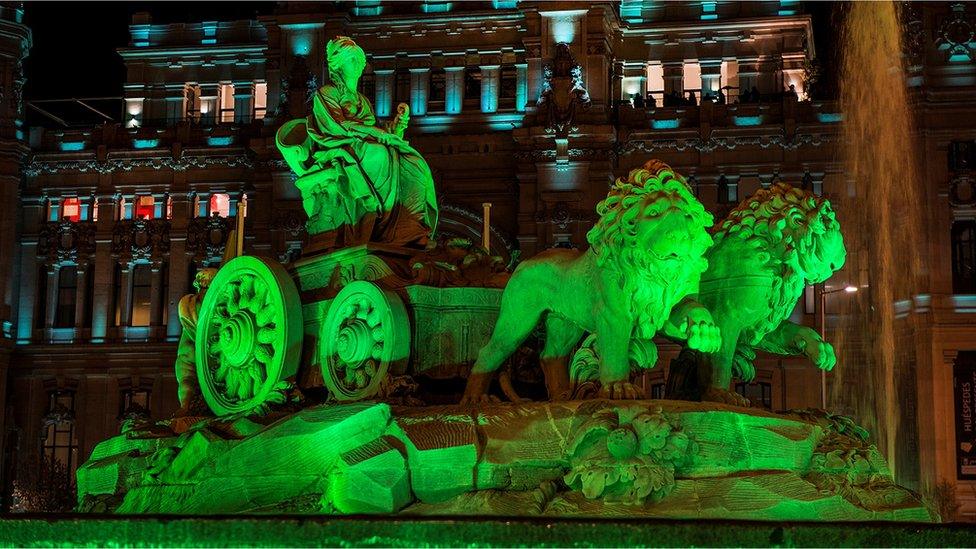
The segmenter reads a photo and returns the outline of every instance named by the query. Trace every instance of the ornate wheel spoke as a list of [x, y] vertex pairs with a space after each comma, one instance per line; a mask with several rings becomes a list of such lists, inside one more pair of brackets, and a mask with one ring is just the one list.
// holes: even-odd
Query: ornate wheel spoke
[[219, 415], [250, 410], [266, 400], [272, 389], [280, 380], [294, 375], [298, 366], [302, 328], [300, 303], [294, 283], [281, 265], [271, 260], [244, 255], [228, 262], [216, 275], [202, 305], [197, 327], [197, 342], [206, 342], [197, 346], [197, 374], [204, 397], [211, 409]]
[[356, 281], [342, 288], [330, 307], [321, 329], [317, 352], [325, 383], [335, 398], [342, 401], [348, 401], [368, 398], [376, 393], [389, 368], [403, 369], [409, 357], [409, 324], [403, 303], [395, 293], [382, 289], [372, 282]]

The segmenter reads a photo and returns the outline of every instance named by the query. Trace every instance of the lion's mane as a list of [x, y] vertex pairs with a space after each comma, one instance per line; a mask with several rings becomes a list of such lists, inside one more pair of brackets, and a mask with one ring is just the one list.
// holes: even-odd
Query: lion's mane
[[771, 252], [779, 251], [781, 256], [773, 259], [788, 260], [797, 254], [807, 254], [817, 245], [816, 238], [828, 231], [839, 230], [839, 224], [827, 200], [784, 183], [777, 183], [769, 188], [759, 190], [748, 200], [742, 202], [727, 215], [713, 235], [717, 248], [727, 239], [733, 237], [746, 241], [757, 241], [765, 249]]
[[[626, 179], [620, 178], [613, 184], [606, 199], [597, 205], [599, 220], [586, 235], [599, 267], [618, 273], [626, 294], [630, 296], [630, 308], [637, 316], [637, 329], [641, 337], [651, 338], [676, 301], [692, 289], [688, 284], [692, 278], [696, 280], [709, 264], [703, 255], [713, 242], [707, 230], [713, 223], [713, 218], [696, 199], [684, 179], [664, 163], [652, 159], [642, 167], [631, 171]], [[680, 267], [686, 276], [673, 277], [674, 273], [662, 270], [658, 260], [649, 248], [650, 242], [640, 242], [641, 228], [661, 221], [666, 215], [676, 210], [686, 216], [689, 239], [685, 244], [689, 253]]]
[[639, 225], [659, 219], [672, 209], [676, 209], [690, 217], [691, 228], [701, 228], [701, 241], [692, 243], [705, 249], [712, 244], [706, 230], [714, 224], [712, 216], [694, 196], [687, 183], [666, 164], [657, 160], [652, 160], [629, 173], [626, 179], [618, 178], [612, 186], [606, 199], [600, 202], [597, 207], [599, 219], [587, 235], [587, 240], [597, 256], [597, 261], [600, 266], [610, 265], [625, 273], [639, 273], [645, 269], [641, 253], [646, 253], [637, 243]]

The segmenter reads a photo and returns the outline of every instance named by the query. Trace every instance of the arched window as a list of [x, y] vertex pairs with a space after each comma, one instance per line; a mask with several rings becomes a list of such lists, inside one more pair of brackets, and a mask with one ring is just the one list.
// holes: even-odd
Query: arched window
[[215, 193], [211, 195], [209, 202], [209, 208], [208, 210], [211, 217], [215, 216], [223, 218], [229, 217], [230, 213], [230, 196], [225, 193]]
[[77, 222], [81, 220], [81, 208], [80, 199], [76, 197], [71, 197], [63, 199], [61, 219], [67, 219], [73, 222]]
[[976, 220], [955, 221], [952, 228], [952, 258], [953, 292], [959, 294], [971, 294], [976, 293]]

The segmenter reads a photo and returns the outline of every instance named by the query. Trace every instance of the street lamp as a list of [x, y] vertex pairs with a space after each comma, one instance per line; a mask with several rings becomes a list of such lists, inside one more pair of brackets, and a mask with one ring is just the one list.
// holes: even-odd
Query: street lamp
[[[819, 333], [822, 339], [826, 342], [826, 317], [825, 308], [827, 295], [840, 292], [851, 294], [858, 292], [858, 286], [848, 285], [843, 287], [827, 290], [825, 286], [821, 285], [820, 289], [819, 310], [820, 317], [819, 320]], [[826, 370], [821, 369], [821, 405], [822, 409], [826, 410], [827, 398], [827, 387]]]

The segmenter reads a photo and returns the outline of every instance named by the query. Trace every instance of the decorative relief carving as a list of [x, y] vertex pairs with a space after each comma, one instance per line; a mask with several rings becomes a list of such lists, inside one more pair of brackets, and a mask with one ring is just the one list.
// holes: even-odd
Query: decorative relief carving
[[940, 51], [945, 52], [946, 60], [951, 61], [967, 58], [971, 62], [976, 60], [976, 26], [972, 18], [966, 15], [966, 7], [964, 3], [956, 3], [951, 6], [951, 12], [942, 22], [936, 33], [936, 44]]
[[156, 219], [152, 220], [124, 220], [116, 222], [113, 232], [112, 249], [112, 254], [126, 261], [138, 259], [158, 260], [170, 250], [170, 224], [168, 220]]
[[543, 89], [538, 102], [540, 116], [545, 116], [546, 131], [562, 135], [577, 129], [574, 125], [577, 109], [584, 109], [590, 106], [591, 100], [583, 84], [581, 67], [574, 59], [567, 43], [558, 43], [553, 60], [545, 65]]
[[38, 256], [46, 258], [48, 263], [57, 264], [66, 261], [76, 262], [80, 259], [93, 255], [95, 251], [95, 225], [90, 222], [72, 222], [67, 220], [46, 223], [42, 228], [38, 243]]
[[583, 222], [588, 224], [596, 220], [596, 216], [594, 212], [587, 210], [572, 208], [564, 201], [554, 203], [550, 209], [544, 205], [542, 209], [536, 213], [536, 222], [554, 225], [560, 229], [565, 230], [571, 223]]
[[235, 224], [235, 218], [210, 217], [208, 218], [194, 218], [190, 220], [187, 231], [186, 249], [188, 253], [192, 253], [194, 259], [199, 261], [223, 256], [228, 237]]

